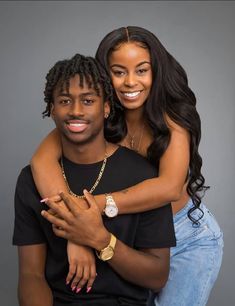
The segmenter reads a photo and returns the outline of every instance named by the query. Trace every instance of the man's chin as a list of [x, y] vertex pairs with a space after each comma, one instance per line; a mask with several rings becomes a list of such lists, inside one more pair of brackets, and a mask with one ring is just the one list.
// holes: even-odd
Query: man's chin
[[64, 140], [67, 146], [68, 145], [82, 145], [86, 144], [90, 142], [92, 137], [89, 137], [89, 136], [76, 133], [72, 134], [71, 133], [68, 135], [63, 135], [63, 137], [62, 137]]

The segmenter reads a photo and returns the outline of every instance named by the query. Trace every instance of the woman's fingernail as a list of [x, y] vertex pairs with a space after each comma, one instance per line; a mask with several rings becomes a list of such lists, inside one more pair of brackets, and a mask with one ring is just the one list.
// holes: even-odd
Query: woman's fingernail
[[39, 201], [42, 203], [43, 203], [47, 201], [48, 199], [49, 198], [45, 198]]
[[82, 288], [77, 288], [76, 293], [79, 293], [80, 292]]
[[73, 292], [76, 288], [76, 286], [73, 286], [72, 289]]
[[88, 293], [91, 291], [92, 287], [88, 287], [86, 291]]
[[68, 285], [70, 281], [66, 281], [66, 285]]

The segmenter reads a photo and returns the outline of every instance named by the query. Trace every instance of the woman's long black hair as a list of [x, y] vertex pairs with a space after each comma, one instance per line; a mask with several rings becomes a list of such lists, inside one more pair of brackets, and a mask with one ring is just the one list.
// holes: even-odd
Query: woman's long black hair
[[[204, 185], [205, 180], [201, 172], [202, 163], [202, 159], [198, 151], [201, 135], [201, 123], [199, 115], [196, 109], [196, 99], [194, 94], [189, 87], [186, 73], [179, 63], [172, 57], [153, 33], [143, 28], [132, 26], [117, 29], [111, 32], [104, 37], [99, 46], [96, 53], [96, 58], [110, 75], [109, 62], [109, 58], [112, 52], [118, 48], [122, 43], [131, 42], [137, 42], [141, 47], [149, 49], [153, 74], [153, 80], [150, 94], [145, 104], [145, 116], [147, 121], [153, 132], [154, 138], [147, 151], [147, 158], [155, 165], [159, 166], [159, 162], [161, 157], [167, 148], [170, 140], [170, 132], [166, 120], [166, 115], [176, 123], [187, 130], [190, 135], [190, 159], [187, 191], [195, 205], [188, 211], [188, 216], [192, 222], [196, 223], [200, 220], [195, 220], [192, 215], [193, 211], [200, 206], [202, 196], [209, 187]], [[125, 119], [125, 112], [114, 92], [115, 104], [115, 116], [107, 122], [107, 129], [105, 129], [105, 135], [108, 140], [112, 142], [120, 142], [126, 135], [127, 131], [127, 127]]]

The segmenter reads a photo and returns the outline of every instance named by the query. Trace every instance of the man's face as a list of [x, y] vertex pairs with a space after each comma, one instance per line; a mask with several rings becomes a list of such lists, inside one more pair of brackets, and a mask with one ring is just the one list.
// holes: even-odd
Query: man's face
[[83, 144], [88, 143], [95, 139], [98, 136], [103, 137], [103, 126], [105, 114], [109, 114], [110, 111], [108, 102], [104, 103], [102, 91], [100, 88], [100, 97], [93, 88], [89, 88], [85, 81], [82, 89], [79, 85], [80, 78], [78, 74], [74, 76], [70, 80], [68, 93], [64, 87], [61, 91], [59, 84], [55, 89], [53, 93], [53, 99], [54, 103], [52, 104], [51, 113], [56, 125], [60, 132], [63, 140], [67, 141], [74, 144]]

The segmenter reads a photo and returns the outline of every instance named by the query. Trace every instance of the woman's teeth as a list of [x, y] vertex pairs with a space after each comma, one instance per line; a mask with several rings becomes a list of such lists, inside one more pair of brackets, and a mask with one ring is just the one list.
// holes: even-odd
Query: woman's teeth
[[140, 94], [140, 91], [136, 91], [138, 92], [128, 92], [130, 93], [126, 92], [122, 94], [124, 94], [124, 96], [129, 97], [131, 98], [136, 97]]

